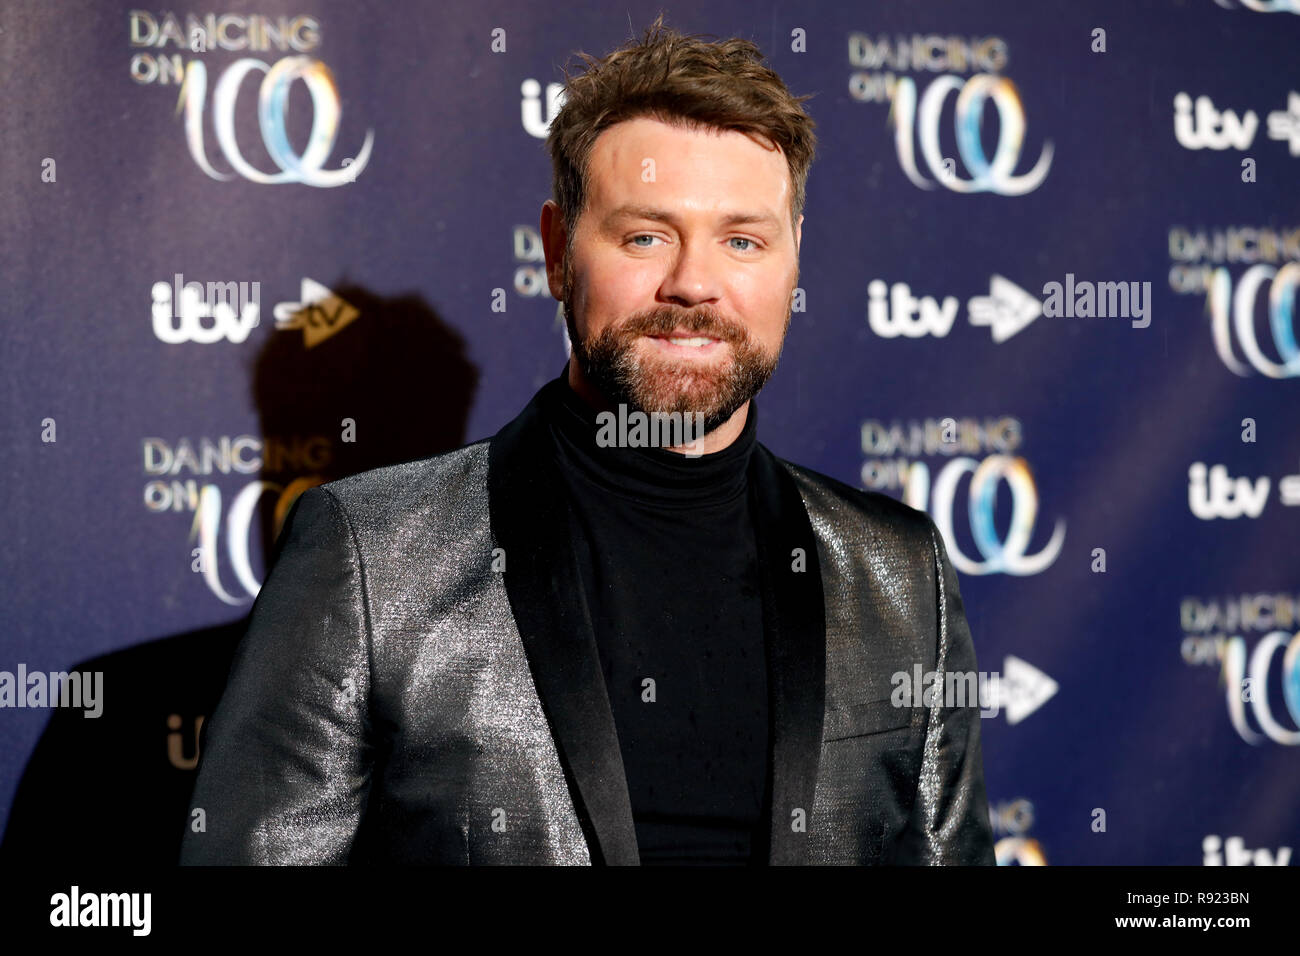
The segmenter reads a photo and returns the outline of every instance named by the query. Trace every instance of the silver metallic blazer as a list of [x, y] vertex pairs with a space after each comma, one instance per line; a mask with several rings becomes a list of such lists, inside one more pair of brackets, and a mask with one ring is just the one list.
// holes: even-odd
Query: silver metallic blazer
[[[291, 509], [220, 704], [208, 723], [180, 861], [185, 864], [638, 864], [638, 849], [620, 750], [568, 528], [565, 499], [537, 397], [493, 438], [427, 459], [376, 469], [305, 491]], [[760, 443], [751, 457], [750, 496], [762, 574], [772, 740], [766, 801], [771, 823], [755, 852], [772, 864], [994, 864], [982, 768], [978, 706], [895, 708], [891, 674], [977, 670], [956, 576], [931, 518], [885, 495], [864, 492], [776, 457]]]

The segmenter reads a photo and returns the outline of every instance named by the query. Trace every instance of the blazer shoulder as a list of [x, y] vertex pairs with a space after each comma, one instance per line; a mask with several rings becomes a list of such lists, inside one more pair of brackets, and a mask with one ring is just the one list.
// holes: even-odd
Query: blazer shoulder
[[937, 533], [932, 518], [925, 512], [884, 493], [861, 489], [814, 470], [774, 456], [779, 464], [791, 474], [810, 511], [817, 511], [817, 516], [834, 525], [849, 522], [868, 525], [878, 530], [884, 529], [919, 536], [928, 548], [932, 535]]
[[322, 484], [319, 488], [331, 494], [350, 517], [368, 524], [383, 524], [406, 515], [434, 511], [452, 502], [473, 500], [475, 493], [485, 494], [486, 488], [489, 439], [485, 438], [453, 450], [414, 460], [375, 468]]

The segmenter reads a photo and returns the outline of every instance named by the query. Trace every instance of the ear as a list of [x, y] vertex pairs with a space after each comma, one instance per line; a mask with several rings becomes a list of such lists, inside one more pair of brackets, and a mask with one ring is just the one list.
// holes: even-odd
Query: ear
[[796, 227], [796, 252], [797, 256], [801, 246], [802, 224], [804, 220], [804, 215], [801, 214]]
[[548, 200], [542, 205], [539, 228], [544, 250], [548, 284], [552, 297], [558, 301], [562, 301], [563, 295], [564, 255], [566, 246], [567, 232], [558, 205], [552, 200]]

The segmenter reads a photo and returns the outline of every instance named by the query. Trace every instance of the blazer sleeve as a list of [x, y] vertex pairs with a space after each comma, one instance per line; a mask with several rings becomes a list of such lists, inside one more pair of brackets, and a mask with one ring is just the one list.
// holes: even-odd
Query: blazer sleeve
[[204, 731], [204, 742], [182, 843], [181, 864], [346, 864], [368, 797], [372, 758], [368, 704], [371, 682], [369, 617], [362, 565], [353, 530], [339, 502], [327, 488], [314, 487], [299, 495], [286, 520], [268, 576], [254, 603], [247, 632], [237, 650], [224, 694]]
[[[899, 841], [895, 863], [918, 865], [996, 865], [982, 764], [980, 703], [969, 701], [962, 707], [939, 706], [928, 709], [921, 768], [909, 822]], [[937, 634], [936, 671], [942, 688], [947, 685], [948, 672], [977, 673], [976, 655], [955, 572], [948, 557], [941, 533], [926, 515], [936, 570]]]

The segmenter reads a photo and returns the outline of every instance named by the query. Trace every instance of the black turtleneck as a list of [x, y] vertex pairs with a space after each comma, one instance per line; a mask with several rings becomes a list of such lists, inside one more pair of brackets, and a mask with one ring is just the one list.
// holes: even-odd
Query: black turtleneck
[[756, 409], [752, 401], [741, 436], [722, 451], [691, 458], [664, 448], [599, 447], [596, 414], [567, 384], [567, 370], [541, 392], [560, 470], [569, 492], [575, 544], [625, 768], [642, 864], [749, 864], [756, 837], [765, 826], [764, 797], [769, 756], [767, 679], [756, 543], [748, 507], [747, 470], [756, 439]]

